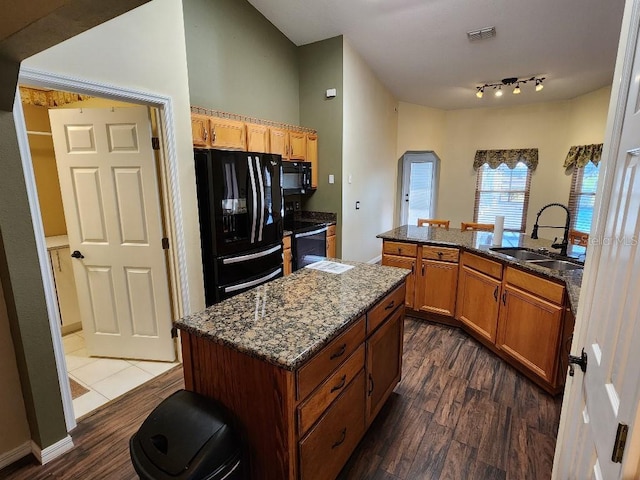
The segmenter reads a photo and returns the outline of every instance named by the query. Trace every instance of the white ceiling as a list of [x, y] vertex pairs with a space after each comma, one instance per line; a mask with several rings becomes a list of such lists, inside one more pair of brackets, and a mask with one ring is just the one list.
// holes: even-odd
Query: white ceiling
[[[374, 71], [378, 77], [399, 100], [437, 108], [450, 109], [513, 105], [569, 99], [611, 84], [624, 4], [623, 0], [248, 0], [296, 45], [303, 45], [342, 34]], [[521, 95], [513, 95], [509, 88], [501, 98], [496, 98], [491, 91], [480, 100], [475, 97], [476, 85], [498, 82], [507, 77], [528, 78], [535, 75], [546, 77], [543, 90], [536, 93], [532, 84], [523, 85]], [[466, 32], [488, 26], [496, 26], [496, 38], [469, 43]]]

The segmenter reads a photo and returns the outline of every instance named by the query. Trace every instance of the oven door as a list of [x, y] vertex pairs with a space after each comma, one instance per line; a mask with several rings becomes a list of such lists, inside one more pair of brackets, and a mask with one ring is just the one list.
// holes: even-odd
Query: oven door
[[292, 246], [293, 254], [293, 270], [297, 270], [305, 266], [326, 258], [326, 234], [329, 227], [325, 226], [306, 232], [294, 233]]

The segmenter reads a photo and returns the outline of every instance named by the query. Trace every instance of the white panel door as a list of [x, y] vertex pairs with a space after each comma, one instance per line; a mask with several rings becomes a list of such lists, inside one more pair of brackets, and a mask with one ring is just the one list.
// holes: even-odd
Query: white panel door
[[[588, 298], [581, 298], [578, 319], [581, 329], [579, 338], [572, 348], [579, 351], [583, 346], [588, 356], [588, 366], [583, 378], [579, 369], [567, 392], [569, 396], [563, 410], [563, 428], [560, 433], [554, 475], [557, 479], [603, 479], [638, 478], [640, 431], [638, 416], [640, 393], [640, 250], [637, 245], [640, 234], [640, 53], [637, 40], [640, 1], [634, 0], [636, 12], [629, 36], [631, 43], [627, 50], [622, 87], [620, 91], [623, 106], [609, 122], [614, 122], [613, 132], [606, 147], [610, 147], [605, 161], [602, 180], [605, 185], [599, 187], [597, 223], [591, 235], [587, 263], [588, 273], [581, 291]], [[626, 449], [621, 462], [613, 461], [613, 450], [619, 424], [628, 425], [629, 431]]]
[[97, 356], [173, 361], [175, 354], [171, 333], [171, 314], [167, 270], [162, 243], [162, 229], [159, 194], [155, 160], [151, 145], [151, 127], [147, 107], [130, 107], [109, 109], [58, 109], [49, 111], [69, 241], [71, 251], [76, 253], [73, 262], [82, 322], [88, 353]]
[[417, 225], [417, 218], [436, 218], [436, 206], [438, 174], [438, 158], [431, 152], [422, 152], [420, 153], [406, 153], [403, 157], [403, 171], [401, 193], [401, 205], [400, 220], [402, 225]]

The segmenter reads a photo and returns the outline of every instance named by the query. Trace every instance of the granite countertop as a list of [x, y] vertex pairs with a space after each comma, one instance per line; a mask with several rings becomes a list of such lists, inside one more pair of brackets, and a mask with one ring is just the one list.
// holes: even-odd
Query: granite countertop
[[[524, 270], [553, 279], [562, 281], [566, 284], [571, 309], [575, 316], [578, 303], [583, 273], [583, 269], [561, 271], [538, 266], [534, 263], [530, 263], [490, 250], [496, 246], [492, 245], [494, 232], [464, 231], [454, 228], [446, 229], [434, 227], [420, 227], [409, 225], [405, 225], [383, 233], [376, 236], [386, 240], [410, 242], [431, 245], [457, 246], [469, 251], [483, 255], [506, 264], [516, 265]], [[552, 241], [547, 239], [533, 239], [527, 234], [512, 232], [504, 232], [502, 243], [501, 247], [521, 247], [533, 249], [544, 248], [549, 249]], [[567, 254], [579, 260], [584, 260], [585, 247], [570, 245]]]
[[260, 358], [288, 370], [294, 370], [346, 328], [377, 302], [382, 297], [402, 283], [410, 271], [399, 268], [336, 260], [355, 267], [341, 274], [328, 273], [308, 268], [301, 269], [288, 276], [277, 279], [223, 301], [197, 313], [182, 318], [174, 323], [178, 328]]

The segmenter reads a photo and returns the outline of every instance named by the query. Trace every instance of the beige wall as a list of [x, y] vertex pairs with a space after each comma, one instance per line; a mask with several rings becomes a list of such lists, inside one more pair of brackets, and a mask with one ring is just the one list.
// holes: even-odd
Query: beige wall
[[[31, 439], [22, 395], [12, 338], [9, 328], [8, 317], [2, 286], [0, 284], [0, 433], [0, 457], [5, 453], [17, 449]], [[0, 468], [4, 465], [0, 461]]]
[[[381, 251], [381, 241], [375, 238], [378, 233], [388, 230], [392, 227], [393, 220], [396, 165], [395, 164], [397, 136], [397, 101], [375, 76], [365, 62], [345, 39], [344, 43], [343, 156], [342, 178], [343, 182], [342, 228], [342, 259], [367, 261], [377, 258]], [[355, 209], [356, 200], [360, 202], [360, 210]]]
[[[441, 164], [437, 214], [438, 218], [449, 218], [454, 226], [473, 218], [476, 173], [472, 167], [475, 150], [482, 149], [539, 148], [539, 166], [532, 176], [530, 200], [527, 216], [527, 231], [531, 229], [537, 213], [543, 205], [553, 202], [567, 204], [571, 178], [561, 169], [570, 145], [603, 143], [610, 91], [610, 86], [568, 101], [546, 103], [504, 108], [485, 108], [444, 111], [401, 103], [399, 108], [397, 157], [409, 150], [434, 150], [441, 159]], [[544, 215], [545, 223], [564, 224], [564, 215], [560, 209], [551, 209]], [[553, 238], [556, 232], [549, 230], [540, 232], [543, 238]]]

